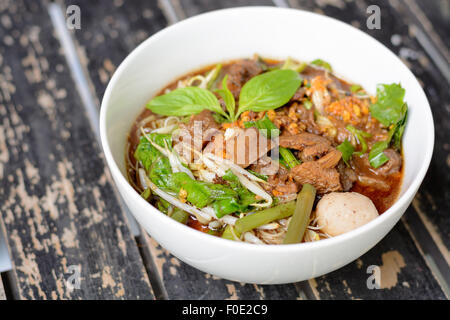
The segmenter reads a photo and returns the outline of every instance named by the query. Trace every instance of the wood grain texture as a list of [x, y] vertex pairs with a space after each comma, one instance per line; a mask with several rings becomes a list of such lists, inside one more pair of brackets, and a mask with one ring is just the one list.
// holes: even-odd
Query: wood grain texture
[[163, 249], [156, 241], [147, 236], [147, 243], [156, 265], [156, 270], [162, 279], [169, 299], [184, 299], [207, 300], [215, 299], [224, 300], [236, 300], [240, 299], [259, 300], [267, 299], [270, 300], [292, 300], [304, 298], [295, 285], [291, 284], [287, 285], [261, 285], [247, 284], [224, 280], [206, 273], [200, 271], [186, 264], [170, 254], [167, 250]]
[[[421, 257], [417, 248], [403, 225], [399, 223], [383, 240], [367, 253], [352, 263], [334, 272], [309, 281], [315, 297], [322, 299], [446, 299], [445, 294]], [[379, 289], [370, 289], [367, 283], [372, 284], [376, 281], [379, 285]], [[372, 272], [370, 266], [378, 267], [379, 273]], [[369, 278], [370, 276], [380, 274], [378, 280]]]
[[63, 9], [70, 5], [79, 5], [81, 12], [81, 29], [73, 31], [74, 38], [77, 43], [78, 53], [82, 64], [88, 71], [98, 103], [102, 98], [110, 78], [117, 67], [130, 52], [151, 35], [165, 27], [167, 23], [156, 0], [111, 1], [107, 4], [101, 0], [79, 0], [75, 1], [65, 0], [56, 0], [62, 5]]
[[403, 0], [416, 16], [430, 37], [434, 39], [435, 36], [439, 37], [436, 42], [437, 42], [439, 49], [448, 51], [443, 53], [449, 62], [450, 63], [449, 53], [450, 49], [450, 2], [446, 0], [423, 1], [419, 0]]
[[234, 7], [249, 6], [272, 6], [274, 5], [272, 0], [229, 0], [225, 1], [207, 0], [171, 0], [175, 7], [181, 7], [184, 17], [188, 17], [192, 16], [209, 11], [221, 9]]
[[[0, 38], [3, 43], [0, 47], [0, 211], [13, 262], [13, 273], [21, 299], [153, 299], [152, 291], [135, 243], [123, 214], [119, 208], [103, 158], [78, 97], [61, 49], [48, 16], [45, 3], [38, 1], [13, 1], [1, 0], [0, 5], [1, 26]], [[74, 288], [67, 284], [73, 275], [79, 270], [80, 288]]]
[[6, 296], [2, 280], [0, 277], [0, 301], [2, 300], [6, 300]]

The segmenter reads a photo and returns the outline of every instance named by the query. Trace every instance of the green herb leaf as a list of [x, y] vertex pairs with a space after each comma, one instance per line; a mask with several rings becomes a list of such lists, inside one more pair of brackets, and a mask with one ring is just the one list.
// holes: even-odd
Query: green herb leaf
[[307, 101], [306, 99], [303, 103], [303, 106], [308, 110], [310, 110], [311, 109], [313, 105], [311, 101], [307, 99]]
[[403, 106], [403, 118], [395, 125], [390, 129], [387, 140], [378, 142], [373, 145], [371, 150], [369, 154], [369, 162], [373, 168], [377, 168], [386, 163], [389, 159], [383, 151], [391, 145], [398, 150], [401, 151], [402, 143], [402, 136], [406, 127], [407, 115], [408, 112], [406, 102]]
[[377, 102], [371, 105], [370, 108], [371, 115], [385, 126], [387, 127], [393, 124], [397, 124], [404, 116], [404, 99], [405, 91], [400, 84], [394, 84], [396, 83], [388, 85], [386, 84], [381, 84], [377, 86]]
[[210, 71], [206, 77], [207, 83], [207, 89], [210, 90], [213, 86], [214, 85], [216, 80], [219, 76], [220, 72], [222, 68], [222, 64], [218, 64], [214, 69]]
[[224, 116], [228, 116], [222, 109], [218, 100], [215, 95], [208, 90], [196, 87], [187, 87], [185, 88], [179, 88], [168, 93], [154, 98], [147, 104], [147, 108], [157, 114], [168, 116], [183, 116], [196, 114], [206, 109], [216, 112]]
[[257, 55], [256, 56], [256, 62], [263, 71], [267, 71], [269, 68], [267, 64], [261, 56]]
[[288, 69], [293, 70], [300, 73], [307, 67], [307, 64], [305, 63], [299, 63], [295, 62], [292, 58], [288, 57], [285, 61], [281, 69]]
[[[148, 171], [153, 162], [159, 157], [161, 156], [161, 153], [148, 141], [146, 137], [142, 136], [139, 143], [137, 148], [134, 154], [135, 159], [141, 162], [146, 170]], [[165, 134], [151, 133], [146, 135], [151, 141], [155, 143], [164, 148], [166, 143], [170, 148], [172, 145], [172, 138], [170, 134]]]
[[353, 85], [352, 85], [350, 89], [352, 93], [355, 93], [363, 89], [362, 88], [360, 85], [355, 84]]
[[236, 108], [235, 101], [234, 97], [230, 90], [229, 90], [227, 85], [228, 75], [226, 75], [223, 80], [222, 83], [222, 89], [217, 89], [215, 92], [219, 94], [221, 96], [225, 103], [229, 116], [230, 119], [234, 119], [235, 109]]
[[354, 135], [359, 142], [361, 146], [361, 150], [360, 151], [355, 153], [356, 155], [360, 156], [367, 152], [368, 146], [366, 141], [365, 138], [369, 138], [372, 136], [371, 134], [358, 129], [350, 125], [349, 125], [345, 128], [349, 131]]
[[150, 197], [151, 193], [151, 192], [150, 188], [145, 189], [141, 194], [141, 197], [145, 199], [146, 200]]
[[245, 212], [249, 210], [249, 205], [256, 202], [255, 195], [243, 187], [236, 176], [230, 171], [223, 178], [225, 180], [230, 182], [230, 186], [205, 182], [192, 179], [184, 172], [173, 173], [170, 178], [168, 185], [168, 188], [174, 192], [178, 193], [182, 187], [187, 193], [187, 200], [198, 208], [202, 208], [208, 205], [212, 205], [218, 218], [236, 212]]
[[271, 110], [278, 108], [287, 103], [292, 97], [300, 86], [302, 81], [300, 75], [296, 72], [292, 70], [274, 70], [254, 77], [247, 82], [243, 87], [240, 94], [238, 111], [235, 117], [236, 120], [242, 112], [251, 110], [257, 112]]
[[347, 140], [346, 140], [338, 146], [335, 148], [338, 150], [342, 153], [342, 156], [343, 160], [348, 167], [349, 165], [349, 161], [352, 157], [355, 150], [352, 144]]
[[330, 72], [332, 72], [332, 68], [330, 64], [327, 62], [321, 59], [317, 59], [313, 61], [312, 60], [311, 64], [325, 69], [329, 71]]
[[[264, 118], [256, 121], [245, 122], [245, 127], [247, 128], [252, 127], [256, 127], [261, 131], [263, 135], [265, 135], [269, 138], [273, 138], [279, 136], [280, 132], [278, 128], [271, 121], [266, 114]], [[281, 157], [280, 162], [288, 168], [292, 168], [301, 163], [293, 154], [289, 149], [283, 147], [279, 147], [279, 153]]]
[[222, 115], [217, 113], [213, 113], [212, 116], [214, 119], [216, 123], [220, 124], [229, 122], [230, 120]]
[[255, 176], [265, 181], [268, 181], [268, 176], [254, 171], [248, 169], [247, 171], [249, 172]]
[[373, 145], [369, 154], [369, 161], [370, 165], [374, 168], [377, 168], [381, 166], [386, 163], [389, 159], [383, 151], [388, 148], [390, 142], [386, 141], [379, 141]]
[[402, 146], [402, 138], [404, 131], [406, 127], [407, 118], [408, 112], [407, 105], [405, 102], [404, 107], [404, 112], [403, 110], [404, 115], [402, 119], [397, 123], [395, 131], [392, 138], [392, 144], [397, 150], [401, 150]]
[[244, 123], [245, 128], [255, 127], [260, 130], [263, 135], [269, 138], [274, 138], [280, 135], [280, 131], [272, 122], [268, 117], [267, 114], [262, 119], [254, 121], [249, 121]]

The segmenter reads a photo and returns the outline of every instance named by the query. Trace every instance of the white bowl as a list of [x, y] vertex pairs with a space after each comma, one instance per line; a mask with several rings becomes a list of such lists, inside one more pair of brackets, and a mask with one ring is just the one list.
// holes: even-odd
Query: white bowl
[[[266, 7], [252, 7], [222, 10], [200, 15], [170, 26], [146, 40], [125, 59], [110, 81], [102, 102], [100, 121], [102, 143], [107, 162], [119, 191], [135, 218], [155, 240], [181, 260], [203, 271], [227, 279], [250, 283], [275, 284], [299, 281], [319, 276], [337, 269], [351, 262], [369, 250], [390, 231], [408, 207], [423, 180], [431, 159], [434, 142], [434, 129], [431, 111], [424, 92], [415, 77], [395, 55], [380, 43], [364, 33], [346, 24], [324, 16], [297, 10]], [[406, 100], [409, 106], [409, 120], [404, 136], [405, 174], [399, 198], [389, 210], [371, 222], [355, 230], [340, 236], [312, 243], [273, 246], [249, 244], [226, 240], [200, 232], [174, 221], [149, 204], [131, 187], [126, 178], [124, 157], [127, 134], [133, 122], [149, 100], [163, 87], [178, 77], [203, 66], [236, 58], [252, 57], [254, 53], [267, 57], [284, 59], [289, 56], [302, 61], [310, 61], [321, 58], [331, 63], [337, 75], [360, 84], [374, 94], [377, 83], [399, 83], [406, 89]]]

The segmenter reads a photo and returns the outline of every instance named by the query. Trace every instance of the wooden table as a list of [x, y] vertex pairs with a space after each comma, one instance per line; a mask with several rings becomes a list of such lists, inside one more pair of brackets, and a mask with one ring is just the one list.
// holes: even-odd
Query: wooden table
[[[210, 0], [56, 1], [0, 0], [0, 225], [5, 233], [13, 268], [0, 278], [0, 299], [160, 299], [445, 299], [449, 297], [450, 167], [449, 8], [449, 1], [391, 0], [366, 0], [354, 2], [342, 0], [274, 0], [222, 1]], [[427, 176], [413, 203], [399, 223], [381, 242], [359, 259], [343, 268], [322, 277], [294, 284], [264, 286], [230, 282], [201, 272], [185, 264], [172, 256], [138, 228], [130, 229], [132, 221], [128, 217], [110, 176], [98, 140], [98, 107], [106, 86], [116, 68], [129, 52], [145, 39], [168, 25], [184, 18], [215, 9], [244, 5], [288, 6], [325, 14], [351, 24], [379, 40], [397, 54], [419, 79], [431, 103], [436, 127], [435, 153]], [[66, 7], [73, 3], [81, 8], [81, 29], [69, 32], [64, 28]], [[367, 8], [372, 3], [381, 8], [381, 30], [370, 30], [366, 28]], [[381, 288], [370, 290], [366, 284], [370, 264], [381, 267]], [[79, 274], [79, 287], [71, 279]]]

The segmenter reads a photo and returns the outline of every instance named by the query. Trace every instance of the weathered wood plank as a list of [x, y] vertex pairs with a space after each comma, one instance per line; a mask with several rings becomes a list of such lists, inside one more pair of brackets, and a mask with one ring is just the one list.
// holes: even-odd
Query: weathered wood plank
[[0, 300], [6, 300], [6, 296], [2, 280], [0, 277]]
[[[446, 56], [448, 61], [450, 61], [448, 50], [450, 50], [450, 35], [448, 31], [450, 28], [450, 2], [446, 0], [423, 1], [417, 0], [403, 0], [415, 16], [420, 22], [426, 31], [428, 36], [432, 38], [438, 45], [439, 49], [447, 50], [447, 52], [440, 52]], [[439, 36], [439, 39], [435, 38]]]
[[[316, 298], [325, 299], [447, 299], [435, 278], [430, 272], [425, 262], [421, 257], [417, 248], [403, 225], [399, 223], [378, 245], [354, 262], [334, 272], [309, 281]], [[367, 284], [379, 283], [379, 290]], [[380, 275], [379, 278], [368, 279], [373, 275]], [[375, 266], [379, 272], [371, 270]]]
[[78, 53], [82, 63], [88, 71], [94, 87], [94, 92], [99, 102], [103, 95], [109, 81], [116, 68], [133, 49], [144, 40], [167, 25], [166, 19], [158, 5], [158, 1], [135, 0], [131, 1], [114, 1], [106, 5], [104, 1], [98, 0], [80, 0], [76, 1], [56, 0], [65, 8], [70, 5], [79, 5], [81, 12], [81, 30], [73, 30], [74, 38], [78, 45]]
[[40, 1], [12, 1], [2, 0], [0, 4], [1, 19], [0, 38], [3, 43], [0, 52], [0, 211], [13, 262], [13, 273], [21, 299], [153, 299], [152, 291], [134, 240], [116, 199], [110, 177], [77, 93], [58, 41], [54, 36], [53, 28], [44, 3]]
[[[413, 205], [428, 226], [412, 221], [413, 225], [411, 230], [427, 229], [438, 245], [442, 256], [446, 260], [448, 259], [449, 229], [450, 220], [447, 215], [449, 203], [449, 191], [446, 187], [443, 191], [441, 185], [449, 185], [448, 154], [449, 110], [448, 106], [443, 107], [442, 103], [449, 101], [448, 85], [443, 76], [432, 62], [417, 40], [413, 36], [412, 27], [406, 23], [403, 15], [399, 15], [398, 11], [386, 1], [367, 1], [349, 2], [341, 1], [323, 2], [321, 6], [317, 6], [308, 1], [300, 0], [289, 0], [290, 4], [295, 7], [313, 11], [331, 16], [351, 24], [374, 37], [384, 44], [397, 54], [410, 69], [415, 73], [425, 90], [432, 106], [436, 128], [436, 138], [435, 153], [428, 173]], [[381, 30], [370, 30], [366, 29], [366, 8], [373, 3], [380, 7], [382, 16]], [[384, 294], [384, 298], [393, 297], [400, 290], [391, 290]], [[404, 241], [397, 243], [395, 247], [405, 251]], [[376, 253], [378, 246], [365, 255], [379, 255], [383, 252]], [[424, 260], [416, 250], [418, 262]], [[397, 226], [391, 233], [395, 233], [401, 227]], [[405, 240], [412, 241], [406, 233]], [[340, 271], [332, 274], [337, 277]], [[443, 181], [437, 185], [435, 181]], [[358, 290], [352, 288], [353, 293]], [[438, 290], [435, 295], [440, 295]]]
[[[74, 34], [83, 54], [85, 65], [90, 75], [98, 94], [103, 90], [115, 68], [126, 55], [130, 51], [144, 39], [130, 36], [142, 29], [147, 30], [145, 37], [165, 26], [166, 22], [161, 16], [159, 9], [154, 2], [131, 2], [121, 3], [116, 7], [112, 6], [106, 10], [96, 2], [78, 2], [82, 12], [88, 11], [89, 15], [83, 16], [82, 27], [83, 32], [76, 31]], [[232, 282], [218, 279], [203, 273], [179, 261], [164, 250], [153, 240], [146, 236], [148, 249], [157, 267], [157, 273], [165, 286], [162, 290], [163, 294], [167, 294], [166, 298], [175, 299], [187, 298], [196, 299], [223, 299], [227, 298], [260, 299], [266, 298], [281, 299], [295, 299], [299, 297], [299, 293], [294, 285], [267, 287], [236, 284]], [[122, 23], [113, 25], [104, 23], [107, 16], [109, 20], [123, 20]], [[208, 10], [219, 8], [213, 6], [220, 3], [211, 1]], [[135, 17], [133, 24], [129, 24], [126, 19], [128, 16]], [[92, 44], [91, 39], [105, 39]], [[115, 51], [118, 46], [120, 54], [109, 54]], [[108, 72], [104, 72], [106, 65], [111, 65]], [[152, 14], [140, 14], [151, 10]], [[120, 35], [116, 37], [109, 36], [116, 33]], [[124, 41], [129, 46], [123, 47]], [[83, 35], [88, 32], [89, 36]], [[102, 73], [102, 77], [97, 76]]]
[[294, 285], [261, 285], [247, 284], [224, 280], [206, 273], [204, 273], [186, 264], [173, 256], [159, 245], [156, 241], [147, 236], [147, 243], [156, 264], [156, 268], [164, 283], [168, 298], [173, 299], [193, 299], [204, 300], [217, 299], [236, 300], [240, 299], [259, 300], [265, 299], [274, 300], [286, 300], [303, 299], [305, 298]]
[[178, 2], [184, 14], [183, 15], [184, 17], [188, 17], [192, 16], [209, 11], [227, 8], [245, 6], [272, 6], [274, 5], [272, 0], [229, 0], [225, 1], [203, 0], [181, 0], [183, 1], [175, 0], [170, 1], [174, 4], [174, 7], [177, 7]]

